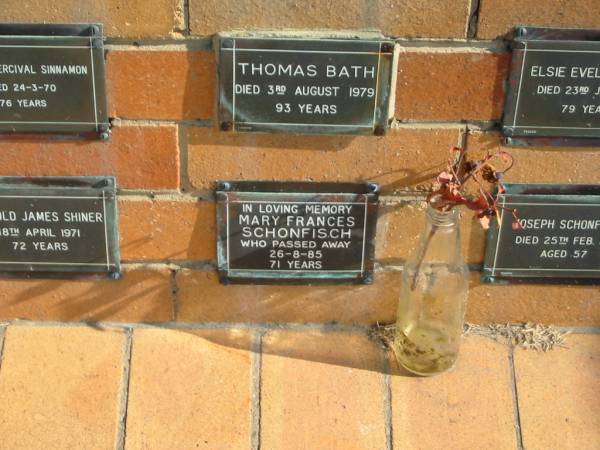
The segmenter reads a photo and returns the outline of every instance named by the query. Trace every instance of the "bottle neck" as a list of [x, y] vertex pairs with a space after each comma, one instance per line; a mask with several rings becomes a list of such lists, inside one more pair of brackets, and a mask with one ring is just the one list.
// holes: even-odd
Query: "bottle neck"
[[460, 239], [459, 226], [459, 213], [457, 209], [453, 209], [447, 212], [440, 211], [428, 206], [427, 213], [427, 221], [426, 228], [421, 239], [421, 244], [424, 260], [437, 263], [457, 263], [463, 261], [462, 257]]
[[427, 217], [428, 225], [439, 227], [457, 227], [458, 223], [459, 215], [458, 210], [454, 208], [447, 212], [438, 210], [428, 205], [427, 210]]

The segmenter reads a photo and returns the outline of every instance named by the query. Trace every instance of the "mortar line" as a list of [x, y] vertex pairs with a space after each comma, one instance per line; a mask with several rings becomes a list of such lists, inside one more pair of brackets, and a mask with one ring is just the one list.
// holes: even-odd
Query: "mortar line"
[[[163, 261], [157, 260], [125, 260], [122, 261], [122, 267], [125, 271], [139, 269], [150, 269], [157, 270], [163, 268], [176, 269], [174, 270], [184, 269], [202, 271], [214, 271], [217, 267], [216, 260], [167, 260]], [[382, 273], [403, 271], [403, 263], [399, 260], [385, 260], [375, 259], [375, 273]], [[469, 270], [474, 273], [480, 273], [482, 270], [482, 263], [468, 263]]]
[[[150, 38], [138, 39], [111, 37], [106, 38], [105, 48], [109, 50], [122, 51], [153, 51], [170, 50], [174, 51], [211, 50], [213, 37], [211, 35], [199, 36], [189, 34], [181, 37]], [[494, 39], [458, 39], [436, 38], [409, 38], [384, 36], [380, 38], [393, 41], [402, 48], [415, 49], [424, 48], [433, 51], [461, 52], [470, 51], [482, 51], [497, 52], [506, 51], [506, 43], [502, 38]], [[189, 22], [189, 10], [186, 25], [188, 33], [191, 33]], [[469, 13], [473, 12], [470, 7]], [[184, 5], [189, 2], [185, 0]]]
[[193, 191], [193, 188], [189, 178], [188, 147], [187, 131], [188, 125], [182, 124], [178, 124], [178, 134], [179, 178], [180, 191], [187, 194], [188, 192]]
[[524, 450], [523, 441], [521, 422], [519, 405], [518, 394], [517, 380], [516, 371], [514, 360], [514, 346], [510, 346], [508, 355], [511, 385], [512, 401], [513, 405], [514, 421], [515, 430], [516, 438], [516, 444], [517, 450]]
[[388, 356], [387, 358], [386, 352], [383, 352], [383, 395], [384, 406], [385, 438], [385, 450], [393, 450], [393, 424], [392, 420], [393, 414], [391, 380], [391, 371]]
[[124, 259], [121, 264], [123, 269], [132, 270], [140, 268], [153, 269], [167, 268], [178, 269], [193, 269], [205, 271], [211, 271], [217, 268], [215, 260], [146, 260], [130, 260]]
[[[194, 204], [197, 203], [216, 203], [213, 190], [208, 190], [188, 191], [184, 192], [169, 190], [150, 190], [146, 191], [138, 190], [120, 189], [117, 194], [117, 199], [124, 201], [145, 201], [152, 200], [158, 202], [165, 202], [188, 203]], [[400, 190], [395, 193], [384, 193], [379, 196], [380, 205], [386, 205], [386, 202], [395, 201], [399, 201], [403, 204], [411, 204], [424, 202], [427, 196], [428, 192], [409, 190], [404, 191]], [[460, 133], [466, 133], [466, 129], [459, 129]]]
[[256, 330], [253, 336], [251, 348], [251, 421], [251, 450], [260, 450], [261, 444], [261, 399], [262, 355], [262, 340], [266, 330]]
[[108, 37], [104, 46], [107, 50], [136, 52], [137, 51], [186, 51], [203, 50], [210, 51], [212, 48], [212, 36], [189, 36], [179, 37], [175, 37], [135, 39], [131, 39], [114, 37]]
[[[0, 327], [17, 326], [64, 327], [92, 327], [106, 329], [117, 329], [121, 330], [132, 329], [150, 329], [201, 330], [205, 329], [226, 330], [230, 329], [247, 330], [261, 330], [265, 331], [274, 330], [314, 331], [331, 332], [348, 332], [363, 333], [371, 329], [371, 325], [310, 322], [305, 323], [291, 322], [276, 323], [272, 322], [255, 322], [207, 321], [187, 322], [173, 321], [139, 322], [96, 321], [92, 320], [80, 321], [34, 320], [13, 319], [4, 322]], [[590, 326], [588, 327], [555, 327], [561, 331], [568, 331], [574, 334], [600, 334], [600, 327]]]
[[2, 369], [2, 365], [4, 352], [4, 346], [6, 334], [6, 331], [8, 327], [8, 324], [0, 324], [0, 370]]
[[555, 328], [562, 332], [567, 332], [571, 334], [600, 334], [600, 326], [560, 326]]
[[177, 275], [177, 270], [171, 268], [170, 278], [170, 282], [171, 304], [171, 317], [172, 321], [176, 321], [179, 313], [178, 310], [178, 304], [177, 299], [178, 295], [178, 288], [176, 279]]
[[213, 119], [170, 119], [144, 118], [143, 119], [139, 118], [113, 117], [111, 122], [115, 127], [138, 126], [142, 125], [151, 126], [180, 125], [193, 126], [197, 127], [210, 128], [214, 126]]
[[116, 445], [116, 450], [124, 450], [126, 443], [126, 424], [127, 416], [130, 381], [131, 358], [133, 335], [133, 328], [125, 328], [125, 336], [122, 361], [123, 361], [123, 366], [121, 383], [119, 409], [118, 423]]
[[182, 0], [183, 6], [182, 4], [182, 9], [184, 28], [183, 32], [184, 36], [188, 37], [191, 35], [190, 22], [190, 4], [189, 0]]
[[315, 330], [326, 332], [348, 332], [365, 333], [370, 329], [370, 325], [357, 325], [322, 323], [296, 323], [246, 322], [175, 322], [171, 321], [163, 322], [123, 322], [101, 321], [56, 321], [34, 320], [23, 320], [15, 319], [6, 324], [13, 326], [33, 327], [37, 326], [44, 327], [91, 327], [105, 329], [117, 329], [121, 330], [134, 329], [161, 329], [184, 330], [254, 330], [258, 331], [277, 330], [292, 330], [296, 331]]
[[145, 192], [136, 190], [135, 191], [121, 190], [117, 194], [117, 199], [121, 201], [129, 201], [133, 202], [138, 201], [147, 201], [184, 203], [194, 204], [203, 202], [208, 203], [213, 203], [212, 199], [205, 199], [191, 194], [187, 192], [184, 193], [180, 191], [149, 191]]
[[466, 125], [461, 129], [459, 130], [458, 145], [458, 147], [462, 149], [466, 149], [467, 145], [468, 135], [468, 128]]
[[118, 189], [117, 194], [119, 200], [149, 200], [183, 202], [208, 201], [214, 201], [214, 190], [210, 189], [190, 189], [190, 191], [184, 192], [180, 190], [158, 189], [150, 189], [146, 190], [140, 189], [124, 189]]
[[[405, 119], [401, 121], [395, 118], [390, 127], [391, 130], [404, 129], [415, 129], [462, 128], [466, 125], [472, 130], [491, 131], [496, 131], [500, 129], [498, 120], [457, 120], [453, 121], [433, 120], [415, 120]], [[112, 117], [112, 122], [115, 127], [140, 126], [144, 125], [149, 126], [160, 126], [171, 125], [188, 126], [200, 128], [214, 128], [214, 118], [194, 120], [184, 119], [160, 119], [146, 118], [142, 119], [138, 118]]]
[[470, 0], [469, 7], [469, 13], [467, 17], [466, 30], [466, 39], [475, 39], [478, 32], [480, 4], [480, 0]]

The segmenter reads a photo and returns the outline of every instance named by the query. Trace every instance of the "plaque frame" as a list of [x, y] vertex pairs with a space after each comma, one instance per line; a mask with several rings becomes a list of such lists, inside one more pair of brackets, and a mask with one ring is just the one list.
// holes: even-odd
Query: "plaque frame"
[[[50, 278], [67, 279], [90, 278], [107, 278], [115, 280], [122, 278], [120, 252], [118, 214], [116, 178], [112, 176], [56, 177], [0, 177], [0, 196], [16, 197], [18, 198], [31, 196], [37, 198], [51, 197], [68, 198], [76, 191], [79, 197], [103, 199], [105, 240], [107, 264], [81, 264], [68, 266], [68, 263], [60, 263], [52, 262], [46, 264], [56, 266], [65, 265], [62, 269], [42, 270], [42, 264], [33, 262], [28, 266], [24, 263], [5, 262], [0, 259], [0, 277], [7, 278]], [[3, 269], [3, 264], [23, 264], [24, 270], [15, 269], [11, 270]], [[41, 267], [34, 268], [36, 264]]]
[[[382, 136], [387, 133], [393, 114], [396, 73], [394, 69], [397, 62], [395, 41], [371, 32], [364, 36], [360, 34], [320, 35], [310, 32], [306, 34], [298, 33], [293, 34], [282, 32], [264, 33], [220, 33], [215, 36], [213, 45], [215, 49], [218, 69], [217, 74], [218, 81], [217, 94], [218, 126], [221, 131], [230, 132], [254, 132], [341, 135], [369, 135]], [[235, 70], [226, 69], [234, 75], [226, 76], [223, 63], [225, 53], [235, 50], [232, 60], [235, 65], [235, 51], [254, 51], [291, 53], [295, 52], [306, 53], [325, 53], [320, 47], [323, 43], [360, 46], [356, 53], [374, 52], [363, 47], [378, 44], [377, 80], [372, 122], [368, 125], [346, 124], [335, 124], [258, 121], [244, 121], [236, 120], [238, 111], [235, 107]], [[353, 53], [352, 51], [332, 50], [333, 53]], [[288, 43], [289, 49], [281, 48], [283, 43]], [[255, 48], [250, 44], [254, 42]]]
[[[511, 267], [507, 268], [497, 267], [497, 254], [500, 247], [502, 227], [499, 227], [496, 220], [492, 220], [490, 228], [487, 233], [485, 255], [481, 280], [486, 283], [512, 284], [518, 283], [559, 284], [580, 284], [591, 285], [600, 284], [600, 269], [582, 269], [578, 268], [568, 269], [549, 269], [526, 267]], [[550, 205], [580, 206], [584, 207], [593, 206], [597, 208], [600, 215], [600, 185], [590, 185], [586, 184], [574, 185], [505, 183], [506, 192], [498, 197], [502, 205], [511, 203], [505, 202], [506, 197], [531, 197], [545, 201], [554, 202]], [[574, 200], [585, 203], [577, 205], [565, 202], [565, 200]], [[588, 276], [581, 273], [596, 271], [598, 275]], [[576, 274], [573, 276], [567, 276], [566, 271]], [[500, 220], [504, 219], [502, 214]], [[504, 214], [509, 215], [505, 210]]]
[[[372, 284], [374, 276], [374, 264], [375, 240], [379, 199], [379, 183], [356, 183], [277, 181], [218, 181], [216, 190], [217, 210], [217, 262], [219, 277], [222, 284], [276, 284], [280, 285], [319, 284]], [[307, 201], [315, 199], [314, 203], [319, 203], [318, 196], [336, 195], [349, 197], [346, 202], [340, 201], [340, 204], [357, 201], [365, 205], [362, 257], [362, 271], [345, 270], [341, 271], [322, 270], [318, 272], [305, 270], [291, 271], [280, 271], [232, 269], [229, 267], [228, 248], [228, 223], [229, 214], [228, 203], [231, 198], [236, 199], [238, 194], [246, 195], [251, 194], [259, 198], [272, 198], [273, 196], [294, 197], [289, 203]]]
[[90, 58], [92, 70], [92, 90], [91, 95], [93, 102], [94, 122], [64, 121], [65, 122], [33, 121], [29, 122], [23, 121], [0, 122], [0, 136], [39, 134], [45, 134], [75, 136], [91, 139], [95, 138], [105, 140], [110, 138], [111, 128], [108, 116], [107, 96], [106, 91], [103, 25], [99, 23], [79, 24], [37, 24], [15, 23], [0, 23], [0, 42], [11, 39], [22, 41], [17, 47], [31, 48], [44, 47], [42, 40], [69, 48], [77, 48], [88, 47], [90, 51]]
[[[517, 125], [517, 109], [520, 103], [519, 95], [521, 81], [524, 77], [522, 72], [524, 67], [527, 52], [548, 51], [553, 44], [574, 45], [578, 43], [600, 43], [600, 30], [588, 29], [536, 27], [520, 26], [513, 30], [510, 46], [512, 53], [509, 75], [506, 92], [504, 111], [501, 128], [504, 139], [504, 143], [508, 146], [556, 146], [583, 147], [600, 145], [600, 126], [596, 132], [597, 136], [582, 137], [568, 131], [575, 127], [564, 127], [561, 132], [555, 132], [545, 135], [536, 133], [536, 135], [527, 134], [527, 129], [535, 129], [540, 128], [535, 126], [523, 126]], [[534, 49], [528, 48], [528, 43], [534, 44]], [[523, 127], [523, 131], [517, 130]]]

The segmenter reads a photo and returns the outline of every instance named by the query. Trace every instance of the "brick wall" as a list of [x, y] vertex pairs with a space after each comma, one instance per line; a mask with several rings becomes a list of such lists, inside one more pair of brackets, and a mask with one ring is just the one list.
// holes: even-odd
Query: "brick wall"
[[[473, 150], [500, 145], [497, 125], [503, 111], [504, 85], [510, 60], [503, 37], [516, 25], [600, 27], [594, 0], [553, 1], [549, 0], [368, 0], [291, 2], [210, 0], [99, 0], [91, 3], [74, 0], [5, 0], [0, 11], [0, 22], [104, 22], [107, 39], [107, 86], [113, 132], [109, 142], [0, 140], [0, 175], [114, 175], [118, 178], [121, 251], [126, 275], [121, 281], [0, 279], [0, 319], [153, 321], [298, 322], [384, 323], [394, 321], [402, 264], [417, 243], [424, 220], [422, 197], [447, 156], [448, 147], [462, 144]], [[221, 133], [214, 126], [216, 65], [211, 46], [211, 34], [232, 29], [274, 28], [283, 23], [289, 28], [376, 29], [399, 40], [400, 48], [394, 128], [384, 137], [258, 135]], [[383, 186], [375, 254], [378, 264], [375, 284], [366, 286], [220, 286], [215, 271], [215, 207], [212, 193], [216, 179], [310, 180], [321, 181], [378, 181]], [[474, 322], [536, 321], [561, 325], [600, 325], [600, 294], [597, 286], [483, 285], [479, 281], [485, 234], [465, 213], [462, 223], [464, 252], [473, 270], [467, 320]], [[511, 149], [517, 160], [509, 181], [583, 183], [598, 183], [599, 149]]]

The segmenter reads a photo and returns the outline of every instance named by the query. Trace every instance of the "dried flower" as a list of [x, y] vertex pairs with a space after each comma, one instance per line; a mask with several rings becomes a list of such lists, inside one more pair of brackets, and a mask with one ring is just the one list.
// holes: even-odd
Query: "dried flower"
[[[488, 229], [490, 225], [492, 217], [498, 217], [501, 207], [498, 202], [498, 195], [504, 193], [505, 189], [501, 182], [506, 172], [513, 166], [513, 157], [507, 152], [502, 150], [488, 151], [482, 159], [469, 159], [465, 148], [453, 147], [450, 151], [451, 155], [446, 169], [439, 174], [437, 178], [438, 187], [428, 196], [427, 201], [432, 207], [442, 211], [448, 211], [458, 205], [463, 205], [474, 211], [475, 218], [479, 221], [483, 228]], [[516, 217], [516, 210], [510, 209], [511, 213]], [[498, 170], [497, 166], [501, 165], [502, 169]], [[518, 219], [514, 221], [519, 226]]]

